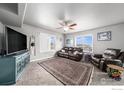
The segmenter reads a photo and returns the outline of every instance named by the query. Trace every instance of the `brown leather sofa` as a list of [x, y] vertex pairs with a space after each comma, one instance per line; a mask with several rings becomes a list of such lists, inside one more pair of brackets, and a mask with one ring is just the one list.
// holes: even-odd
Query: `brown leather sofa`
[[75, 47], [63, 47], [59, 52], [58, 50], [57, 54], [60, 58], [61, 57], [67, 58], [72, 60], [79, 61], [82, 59], [83, 53], [83, 49]]
[[112, 64], [120, 66], [123, 66], [124, 62], [124, 52], [119, 52], [122, 50], [119, 49], [107, 48], [104, 52], [103, 54], [96, 54], [92, 55], [91, 60], [91, 62], [103, 71], [105, 71], [106, 73], [107, 64]]

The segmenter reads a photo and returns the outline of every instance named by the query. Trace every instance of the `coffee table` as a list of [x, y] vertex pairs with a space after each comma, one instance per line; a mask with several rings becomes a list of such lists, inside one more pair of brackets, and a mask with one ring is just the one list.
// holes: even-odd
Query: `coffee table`
[[108, 70], [107, 71], [109, 76], [115, 79], [115, 80], [119, 80], [117, 81], [121, 80], [121, 75], [124, 70], [124, 68], [116, 65], [110, 64], [106, 65], [108, 66]]

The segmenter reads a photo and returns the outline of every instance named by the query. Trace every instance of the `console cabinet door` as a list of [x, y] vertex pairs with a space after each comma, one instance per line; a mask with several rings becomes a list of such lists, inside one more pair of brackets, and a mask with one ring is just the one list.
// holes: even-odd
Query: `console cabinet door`
[[15, 63], [13, 58], [1, 58], [0, 61], [0, 85], [4, 84], [5, 85], [10, 84], [14, 84], [15, 82]]
[[20, 77], [21, 73], [25, 67], [26, 65], [30, 60], [30, 56], [28, 52], [26, 53], [25, 53], [13, 56], [9, 56], [1, 57], [0, 60], [0, 85], [6, 85], [15, 84], [19, 77]]

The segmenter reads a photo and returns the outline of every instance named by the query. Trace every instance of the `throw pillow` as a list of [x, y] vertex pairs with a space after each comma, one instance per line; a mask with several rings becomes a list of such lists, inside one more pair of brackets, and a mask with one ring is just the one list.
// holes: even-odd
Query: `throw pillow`
[[65, 50], [60, 50], [63, 52], [65, 52]]
[[76, 51], [72, 54], [76, 55], [80, 52]]

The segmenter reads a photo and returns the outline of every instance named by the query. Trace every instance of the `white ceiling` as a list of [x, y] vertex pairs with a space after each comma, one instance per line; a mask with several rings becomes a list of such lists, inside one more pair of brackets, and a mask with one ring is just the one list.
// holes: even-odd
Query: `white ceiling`
[[[68, 33], [82, 31], [99, 27], [115, 24], [119, 23], [124, 22], [124, 4], [118, 3], [113, 4], [109, 3], [108, 4], [104, 3], [100, 4], [101, 3], [40, 3], [28, 3], [26, 7], [26, 4], [22, 3], [24, 4], [18, 4], [18, 7], [15, 6], [17, 5], [8, 6], [7, 4], [6, 7], [0, 4], [0, 21], [1, 21], [7, 24], [16, 26], [20, 26], [23, 24], [21, 23], [32, 25], [37, 27], [41, 27], [46, 29], [50, 29], [52, 31], [56, 31], [62, 33]], [[61, 26], [58, 24], [60, 20], [73, 20], [77, 25], [74, 31], [70, 31], [64, 32], [63, 29], [56, 29], [56, 28]], [[18, 13], [16, 9], [16, 8], [18, 8]], [[5, 8], [8, 7], [10, 7], [9, 8]], [[11, 6], [11, 9], [8, 9], [10, 8]], [[26, 12], [25, 9], [25, 7], [26, 8]]]
[[0, 20], [3, 24], [10, 25], [14, 26], [21, 27], [23, 23], [25, 11], [26, 5], [25, 3], [19, 3], [21, 4], [13, 3], [0, 3]]
[[123, 22], [124, 22], [124, 4], [104, 4], [106, 3], [101, 4], [97, 3], [98, 4], [92, 3], [93, 4], [81, 3], [74, 4], [70, 3], [56, 4], [52, 3], [54, 4], [49, 3], [45, 4], [39, 4], [35, 3], [37, 4], [29, 4], [27, 5], [27, 9], [25, 17], [24, 23], [29, 24], [36, 26], [43, 27], [54, 30], [60, 32], [64, 32], [63, 29], [56, 29], [56, 28], [61, 26], [58, 24], [59, 20], [64, 20], [62, 19], [69, 20], [69, 19], [72, 20], [77, 24], [75, 31], [67, 31], [66, 33], [78, 31], [82, 31], [95, 28], [104, 26], [118, 23]]

